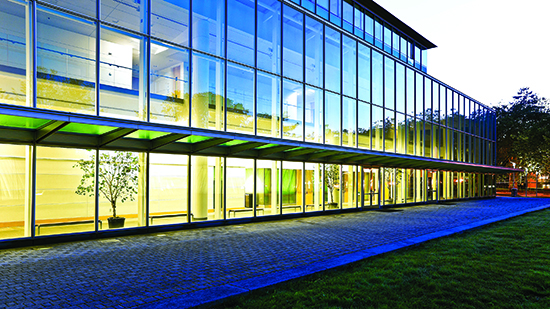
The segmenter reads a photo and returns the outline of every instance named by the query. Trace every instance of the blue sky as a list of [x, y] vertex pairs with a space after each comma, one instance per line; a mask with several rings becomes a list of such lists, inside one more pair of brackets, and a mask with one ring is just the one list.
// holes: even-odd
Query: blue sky
[[548, 14], [550, 13], [550, 0], [524, 0], [520, 1], [502, 0], [374, 0], [379, 4], [438, 46], [428, 52], [428, 73], [441, 81], [490, 106], [503, 102], [509, 102], [521, 87], [527, 87], [542, 96], [550, 98], [550, 43]]

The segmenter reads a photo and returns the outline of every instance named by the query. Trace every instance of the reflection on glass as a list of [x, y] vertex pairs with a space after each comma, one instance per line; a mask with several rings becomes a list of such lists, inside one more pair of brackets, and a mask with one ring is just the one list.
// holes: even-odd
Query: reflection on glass
[[317, 14], [322, 17], [326, 19], [330, 18], [329, 17], [329, 0], [317, 0]]
[[[45, 0], [44, 2], [58, 6], [62, 8], [66, 9], [82, 14], [87, 15], [91, 17], [96, 17], [96, 1], [92, 0], [81, 0], [77, 1], [71, 0]], [[1, 8], [4, 8], [3, 4]]]
[[428, 78], [424, 77], [424, 95], [425, 107], [424, 105], [425, 120], [429, 121], [433, 121], [434, 115], [433, 116], [434, 111], [432, 107], [432, 81]]
[[415, 140], [415, 154], [418, 156], [423, 156], [424, 146], [424, 120], [417, 118], [416, 120], [415, 129], [415, 133], [416, 135]]
[[264, 209], [262, 210], [256, 210], [256, 216], [271, 215], [279, 215], [281, 210], [280, 205], [280, 181], [279, 183], [281, 163], [280, 161], [263, 160], [257, 160], [256, 183], [256, 199], [257, 209]]
[[216, 0], [192, 0], [193, 10], [193, 14], [192, 18], [193, 24], [193, 31], [192, 35], [194, 48], [217, 56], [224, 57], [224, 43], [225, 39], [224, 34], [225, 15], [224, 10], [224, 3]]
[[227, 131], [250, 133], [254, 133], [254, 70], [233, 64], [228, 64], [227, 71], [228, 76], [227, 81]]
[[94, 23], [72, 18], [67, 15], [47, 10], [37, 10], [37, 35], [38, 39], [37, 60], [37, 107], [71, 112], [86, 113], [95, 113], [95, 81], [96, 73], [95, 68], [96, 60], [95, 44], [96, 30]]
[[323, 206], [321, 197], [323, 190], [322, 186], [323, 184], [323, 172], [321, 163], [305, 163], [305, 183], [306, 205], [306, 212], [317, 211], [323, 211]]
[[427, 122], [425, 123], [424, 142], [424, 156], [427, 157], [431, 157], [432, 155], [432, 124]]
[[255, 0], [228, 0], [227, 3], [227, 54], [227, 58], [247, 65], [254, 66], [254, 45], [255, 35], [254, 18], [250, 18], [255, 14]]
[[342, 25], [344, 29], [350, 32], [353, 32], [353, 9], [352, 4], [348, 3], [347, 1], [343, 1], [342, 13], [343, 17], [343, 25]]
[[27, 90], [26, 75], [26, 48], [25, 15], [26, 6], [9, 0], [0, 0], [0, 6], [2, 9], [0, 13], [0, 98], [2, 103], [8, 104], [32, 106], [32, 102], [30, 94], [27, 101]]
[[358, 7], [357, 6], [354, 10], [354, 34], [360, 38], [364, 38], [364, 15]]
[[415, 153], [415, 121], [413, 117], [408, 116], [406, 120], [406, 127], [407, 133], [406, 131], [407, 149], [407, 154], [412, 155], [416, 154]]
[[[88, 231], [94, 231], [95, 209], [94, 185], [95, 165], [95, 151], [88, 151], [80, 149], [73, 149], [42, 147], [37, 147], [36, 176], [36, 217], [35, 236], [44, 235], [59, 234]], [[107, 219], [100, 218], [104, 223], [106, 229]], [[105, 187], [100, 182], [100, 190]]]
[[[223, 158], [219, 157], [214, 157], [192, 156], [191, 161], [191, 221], [206, 221], [223, 219], [224, 200], [223, 187]], [[228, 179], [227, 189], [229, 195], [233, 185], [232, 179]], [[232, 175], [236, 176], [242, 176], [240, 171]], [[228, 175], [237, 171], [228, 170]], [[230, 186], [229, 182], [232, 182]]]
[[372, 108], [372, 150], [384, 151], [384, 120], [383, 109], [379, 107], [373, 105]]
[[30, 236], [28, 232], [26, 233], [25, 227], [30, 227], [30, 218], [25, 217], [25, 194], [29, 188], [26, 188], [26, 181], [30, 175], [26, 175], [25, 164], [30, 163], [31, 157], [27, 155], [27, 150], [31, 146], [23, 146], [2, 144], [0, 147], [0, 179], [3, 179], [0, 183], [0, 239], [18, 238], [19, 237]]
[[374, 21], [372, 17], [371, 17], [369, 13], [365, 13], [365, 40], [370, 43], [373, 44], [374, 34]]
[[358, 144], [359, 148], [370, 149], [371, 143], [371, 105], [360, 101], [358, 103]]
[[[231, 218], [254, 217], [254, 159], [226, 158], [227, 165], [226, 204], [227, 218]], [[256, 207], [256, 215], [264, 215], [265, 209], [262, 207]]]
[[279, 1], [265, 0], [258, 0], [257, 7], [257, 64], [258, 68], [274, 73], [279, 74], [281, 69], [281, 61], [280, 57], [281, 43], [281, 4]]
[[411, 69], [407, 68], [406, 73], [406, 113], [411, 116], [415, 114], [415, 78], [414, 76], [415, 72]]
[[147, 71], [146, 68], [145, 53], [146, 43], [144, 38], [134, 36], [114, 30], [110, 30], [103, 28], [101, 29], [100, 80], [100, 115], [121, 118], [141, 120], [146, 120], [146, 110], [145, 85]]
[[383, 100], [384, 90], [383, 83], [384, 81], [383, 76], [384, 72], [383, 59], [383, 55], [375, 51], [372, 51], [372, 103], [383, 107]]
[[280, 77], [275, 76], [265, 73], [257, 72], [257, 90], [256, 94], [257, 98], [257, 134], [264, 136], [280, 137], [280, 124], [281, 126], [280, 114], [281, 86]]
[[369, 208], [369, 207], [376, 208], [380, 203], [380, 198], [381, 198], [379, 189], [380, 185], [380, 169], [376, 168], [362, 168], [363, 172], [363, 195], [361, 203], [362, 207]]
[[370, 58], [371, 49], [365, 45], [358, 43], [359, 50], [358, 59], [358, 93], [358, 99], [368, 102], [371, 102], [371, 68], [371, 56]]
[[339, 93], [341, 89], [340, 85], [341, 65], [340, 57], [341, 53], [340, 34], [339, 32], [329, 27], [325, 27], [325, 53], [327, 56], [325, 60], [325, 88]]
[[293, 162], [283, 161], [282, 164], [282, 213], [297, 213], [302, 212], [303, 200], [303, 162]]
[[136, 31], [144, 33], [146, 32], [145, 24], [147, 20], [147, 1], [121, 0], [101, 0], [101, 20]]
[[337, 95], [330, 92], [325, 92], [325, 111], [331, 111], [329, 112], [325, 112], [325, 144], [340, 145], [341, 142], [340, 137], [340, 119], [341, 113], [340, 102], [341, 96]]
[[313, 142], [322, 143], [323, 141], [323, 91], [319, 89], [311, 87], [306, 87], [305, 104], [305, 140]]
[[396, 128], [395, 132], [396, 136], [396, 151], [397, 153], [406, 154], [406, 133], [407, 129], [406, 124], [406, 117], [405, 115], [400, 113], [396, 113]]
[[385, 56], [384, 61], [385, 72], [384, 77], [384, 106], [389, 109], [395, 110], [395, 99], [394, 92], [395, 94], [394, 75], [394, 70], [395, 62], [391, 59]]
[[330, 21], [335, 24], [339, 26], [341, 26], [342, 13], [341, 0], [330, 0]]
[[290, 78], [303, 82], [303, 14], [285, 5], [283, 9], [283, 75]]
[[343, 94], [355, 98], [357, 93], [357, 72], [356, 74], [357, 66], [357, 61], [356, 47], [357, 41], [348, 37], [344, 35], [342, 56], [343, 58]]
[[188, 222], [188, 156], [184, 155], [178, 155], [150, 153], [149, 168], [150, 168], [149, 181], [149, 225], [160, 225], [174, 223], [181, 223]]
[[189, 126], [189, 58], [187, 50], [177, 49], [166, 45], [152, 44], [150, 88], [151, 93], [150, 98], [150, 120], [155, 122], [172, 123]]
[[189, 45], [189, 28], [190, 6], [190, 0], [171, 1], [169, 0], [151, 0], [151, 9], [152, 13], [151, 20], [151, 35], [171, 42], [177, 44], [187, 46]]
[[396, 92], [396, 109], [398, 112], [405, 113], [406, 105], [405, 90], [406, 92], [405, 85], [405, 68], [402, 64], [396, 63], [396, 80], [395, 84]]
[[416, 105], [416, 116], [423, 119], [424, 117], [425, 110], [424, 109], [424, 82], [423, 84], [424, 79], [422, 75], [418, 73], [416, 73], [416, 101], [415, 99]]
[[385, 109], [384, 130], [384, 151], [389, 152], [395, 152], [395, 112], [391, 110], [387, 109]]
[[303, 92], [303, 88], [302, 84], [287, 80], [284, 80], [283, 85], [283, 109], [282, 113], [283, 121], [283, 138], [299, 140], [303, 139], [303, 104], [304, 99]]
[[306, 83], [319, 87], [323, 87], [323, 68], [324, 64], [323, 59], [323, 25], [319, 22], [306, 16], [306, 26], [305, 41], [306, 51], [305, 58]]
[[343, 113], [342, 117], [343, 121], [342, 126], [342, 146], [355, 147], [356, 143], [356, 104], [357, 104], [356, 100], [344, 97], [342, 102], [343, 108], [342, 113]]
[[358, 186], [357, 188], [358, 180], [357, 166], [347, 165], [341, 165], [342, 173], [341, 186], [342, 194], [342, 208], [357, 208]]
[[193, 62], [192, 71], [192, 80], [201, 82], [192, 83], [192, 92], [191, 125], [195, 127], [219, 130], [223, 130], [224, 116], [224, 87], [223, 83], [224, 77], [224, 62], [222, 60], [197, 53], [194, 53], [192, 58]]

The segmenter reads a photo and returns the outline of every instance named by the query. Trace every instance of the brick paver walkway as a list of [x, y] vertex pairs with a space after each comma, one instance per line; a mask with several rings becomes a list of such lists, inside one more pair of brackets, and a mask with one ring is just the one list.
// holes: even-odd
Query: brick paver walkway
[[0, 250], [0, 308], [26, 308], [59, 307], [72, 308], [186, 307], [218, 299], [346, 263], [377, 253], [376, 248], [394, 249], [432, 238], [449, 234], [464, 227], [472, 227], [550, 205], [550, 199], [497, 198], [488, 200], [462, 202], [402, 208], [396, 212], [371, 211], [250, 224], [171, 232], [5, 250]]

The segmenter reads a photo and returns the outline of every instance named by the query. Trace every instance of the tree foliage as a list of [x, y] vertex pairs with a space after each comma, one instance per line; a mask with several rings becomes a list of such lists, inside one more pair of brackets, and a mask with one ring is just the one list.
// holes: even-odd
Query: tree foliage
[[528, 172], [541, 173], [550, 173], [550, 110], [548, 100], [535, 94], [527, 88], [521, 88], [516, 96], [513, 97], [513, 101], [495, 108], [497, 123], [497, 164], [503, 166], [512, 166], [512, 162], [516, 163], [516, 166], [523, 168]]
[[329, 164], [325, 166], [325, 175], [324, 173], [325, 182], [330, 198], [330, 203], [335, 203], [334, 190], [334, 189], [338, 188], [340, 179], [340, 176], [339, 165], [333, 164]]
[[[139, 166], [138, 157], [134, 154], [127, 152], [116, 151], [112, 153], [104, 152], [100, 154], [99, 167], [99, 177], [98, 190], [111, 204], [113, 217], [117, 217], [116, 212], [116, 206], [118, 199], [122, 202], [134, 200], [137, 193]], [[73, 166], [79, 168], [83, 171], [83, 175], [75, 193], [80, 195], [95, 196], [95, 154], [92, 154], [89, 160], [82, 159]]]

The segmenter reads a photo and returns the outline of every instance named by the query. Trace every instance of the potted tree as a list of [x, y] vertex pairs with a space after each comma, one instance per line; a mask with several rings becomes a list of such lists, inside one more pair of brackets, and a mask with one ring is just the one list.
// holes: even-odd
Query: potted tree
[[333, 208], [338, 207], [339, 189], [339, 176], [340, 172], [339, 170], [339, 166], [335, 164], [330, 164], [325, 166], [325, 184], [327, 188], [329, 195], [330, 201], [328, 204], [328, 208]]
[[[108, 222], [109, 228], [117, 228], [124, 227], [125, 218], [117, 216], [116, 212], [117, 200], [123, 203], [128, 200], [133, 201], [137, 193], [138, 183], [139, 164], [137, 156], [129, 152], [114, 151], [101, 153], [99, 158], [98, 191], [103, 196], [111, 203], [112, 217], [108, 217]], [[95, 154], [92, 154], [89, 160], [82, 159], [73, 166], [79, 168], [83, 171], [83, 175], [75, 193], [81, 195], [95, 196], [95, 171]]]

